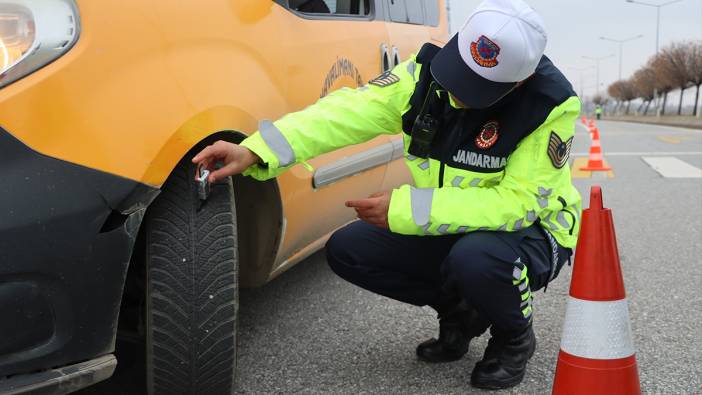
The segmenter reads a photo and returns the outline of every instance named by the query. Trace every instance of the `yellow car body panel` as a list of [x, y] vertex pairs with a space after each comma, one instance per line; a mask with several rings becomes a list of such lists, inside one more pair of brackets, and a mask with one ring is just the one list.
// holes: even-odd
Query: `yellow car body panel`
[[[82, 34], [74, 47], [55, 62], [0, 90], [0, 125], [29, 147], [45, 155], [157, 187], [163, 184], [176, 164], [198, 143], [218, 131], [233, 130], [248, 134], [256, 130], [258, 120], [276, 118], [305, 107], [327, 93], [344, 86], [357, 87], [382, 72], [381, 48], [383, 44], [403, 60], [427, 41], [442, 44], [448, 39], [444, 1], [439, 1], [439, 24], [434, 26], [390, 22], [368, 18], [310, 19], [271, 0], [222, 0], [174, 2], [165, 0], [145, 2], [137, 0], [117, 1], [78, 0]], [[355, 218], [353, 211], [343, 207], [344, 200], [362, 197], [409, 180], [408, 173], [399, 160], [321, 188], [312, 188], [312, 173], [299, 164], [278, 179], [285, 218], [284, 236], [268, 279], [318, 248], [332, 230]], [[316, 168], [389, 142], [400, 137], [383, 137], [316, 158], [309, 163]]]

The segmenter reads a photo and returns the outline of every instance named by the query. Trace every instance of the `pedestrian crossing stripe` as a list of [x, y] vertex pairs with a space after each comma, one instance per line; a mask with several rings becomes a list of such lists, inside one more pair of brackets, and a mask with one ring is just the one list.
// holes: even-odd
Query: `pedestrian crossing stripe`
[[668, 178], [702, 178], [702, 170], [679, 159], [674, 157], [642, 157], [642, 160], [663, 177]]

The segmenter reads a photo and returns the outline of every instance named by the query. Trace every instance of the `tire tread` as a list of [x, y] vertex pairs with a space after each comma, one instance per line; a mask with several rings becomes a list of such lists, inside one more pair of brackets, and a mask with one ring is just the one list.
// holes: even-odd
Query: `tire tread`
[[199, 201], [191, 178], [194, 173], [194, 165], [184, 161], [178, 165], [162, 188], [161, 194], [151, 206], [147, 218], [147, 385], [149, 394], [230, 394], [233, 389], [233, 376], [236, 359], [236, 338], [238, 303], [238, 260], [236, 246], [236, 226], [233, 191], [231, 180], [214, 185], [212, 193], [204, 205]]

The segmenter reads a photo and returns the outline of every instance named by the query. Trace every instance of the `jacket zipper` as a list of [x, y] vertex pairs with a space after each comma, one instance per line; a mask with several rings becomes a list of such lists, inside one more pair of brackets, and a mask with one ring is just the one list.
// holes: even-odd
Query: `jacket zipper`
[[440, 162], [439, 177], [438, 184], [439, 188], [443, 187], [444, 172], [444, 168], [445, 164], [442, 162]]

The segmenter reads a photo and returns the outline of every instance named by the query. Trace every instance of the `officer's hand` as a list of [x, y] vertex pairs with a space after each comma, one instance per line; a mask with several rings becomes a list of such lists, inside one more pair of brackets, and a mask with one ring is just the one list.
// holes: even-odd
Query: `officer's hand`
[[[193, 163], [201, 164], [203, 168], [211, 171], [208, 181], [212, 183], [229, 176], [240, 174], [253, 164], [261, 159], [247, 148], [239, 145], [223, 141], [218, 141], [213, 144], [205, 148], [192, 159]], [[223, 167], [215, 170], [215, 165], [220, 162], [223, 163]]]
[[360, 200], [347, 201], [345, 206], [354, 208], [357, 212], [358, 218], [369, 223], [385, 229], [389, 229], [388, 214], [391, 196], [391, 192], [380, 192], [372, 194], [369, 198]]

